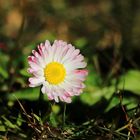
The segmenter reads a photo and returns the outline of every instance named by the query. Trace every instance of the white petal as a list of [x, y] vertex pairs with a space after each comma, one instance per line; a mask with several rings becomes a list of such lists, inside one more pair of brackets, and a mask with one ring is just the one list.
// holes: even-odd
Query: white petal
[[39, 78], [40, 77], [44, 77], [44, 72], [42, 68], [41, 70], [35, 71], [33, 73], [34, 76]]
[[75, 62], [72, 62], [64, 64], [65, 67], [67, 72], [69, 72], [73, 70], [75, 70], [81, 68], [85, 68], [87, 64], [86, 62], [81, 62], [77, 63]]
[[58, 104], [59, 101], [58, 96], [54, 96], [55, 103], [56, 101]]
[[29, 86], [34, 87], [41, 85], [45, 79], [44, 78], [44, 77], [37, 78], [35, 77], [31, 77], [33, 78], [29, 78], [29, 82], [30, 82]]

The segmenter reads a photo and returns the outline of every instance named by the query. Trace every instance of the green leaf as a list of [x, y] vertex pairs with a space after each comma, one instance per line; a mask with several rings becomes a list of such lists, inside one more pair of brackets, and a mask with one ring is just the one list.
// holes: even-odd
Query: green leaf
[[80, 38], [76, 40], [74, 44], [75, 44], [75, 46], [82, 49], [87, 43], [87, 39], [85, 38]]
[[88, 68], [88, 73], [89, 73], [86, 79], [86, 83], [88, 86], [97, 87], [95, 88], [99, 87], [100, 84], [101, 86], [101, 80], [102, 82], [101, 78], [92, 65], [89, 65]]
[[25, 68], [20, 70], [20, 74], [24, 76], [29, 77], [32, 75], [27, 72], [27, 68]]
[[[94, 83], [94, 74], [90, 74], [88, 78], [86, 83], [87, 85], [85, 93], [80, 96], [81, 101], [84, 103], [89, 104], [87, 105], [92, 105], [100, 101], [102, 97], [103, 97], [108, 100], [111, 98], [116, 89], [115, 90], [115, 85], [112, 81], [112, 85], [111, 84], [108, 88], [107, 86], [103, 88], [99, 88], [95, 81]], [[121, 76], [120, 75], [118, 86], [119, 89], [124, 90], [122, 89], [130, 91], [138, 95], [140, 95], [140, 85], [139, 87], [140, 81], [140, 71], [134, 70], [130, 70], [125, 74]], [[116, 104], [115, 98], [114, 100], [111, 104], [109, 108], [110, 108], [114, 107], [117, 103]], [[138, 102], [135, 101], [135, 104], [129, 104], [129, 108], [136, 105]], [[130, 99], [124, 98], [126, 104], [128, 102], [132, 99]], [[133, 98], [132, 100], [134, 101], [135, 99]], [[113, 81], [115, 80], [111, 80]], [[124, 81], [125, 79], [125, 83]], [[124, 85], [124, 89], [123, 87]]]
[[7, 70], [6, 70], [1, 67], [0, 68], [0, 76], [1, 74], [3, 78], [7, 79], [8, 78], [8, 74]]
[[92, 105], [96, 103], [101, 100], [102, 97], [106, 98], [107, 100], [110, 99], [110, 98], [113, 94], [115, 90], [114, 86], [110, 86], [112, 87], [105, 87], [101, 89], [97, 88], [97, 89], [94, 87], [87, 87], [88, 89], [89, 90], [80, 96], [81, 101], [89, 105]]
[[[137, 106], [138, 104], [138, 99], [134, 98], [133, 96], [130, 98], [129, 99], [126, 95], [126, 97], [123, 97], [122, 104], [123, 105], [124, 105], [128, 108], [126, 109], [131, 109]], [[119, 97], [114, 96], [113, 98], [106, 109], [105, 112], [107, 112], [119, 104], [120, 104], [120, 100]]]
[[118, 87], [121, 89], [127, 90], [139, 95], [140, 95], [140, 71], [136, 70], [131, 70], [129, 71], [125, 74], [120, 77], [120, 81]]
[[6, 118], [7, 117], [2, 116], [2, 118], [3, 118], [5, 122], [3, 123], [9, 128], [11, 128], [16, 129], [14, 128], [18, 129], [18, 126], [17, 125], [12, 123], [11, 121]]
[[36, 120], [39, 122], [41, 119], [39, 116], [33, 113], [32, 113]]
[[16, 120], [17, 125], [20, 126], [21, 126], [24, 120], [22, 118], [20, 113], [19, 112], [18, 117]]
[[51, 111], [50, 118], [50, 122], [52, 126], [57, 127], [58, 124], [56, 120], [56, 115], [52, 112]]
[[[7, 95], [9, 100], [16, 100], [17, 97], [20, 101], [20, 99], [24, 99], [33, 101], [34, 100], [38, 100], [40, 91], [40, 88], [38, 87], [36, 88], [28, 88], [24, 89], [11, 93]], [[44, 96], [46, 101], [47, 97], [47, 96]]]
[[0, 132], [5, 132], [6, 130], [5, 126], [4, 125], [0, 125]]

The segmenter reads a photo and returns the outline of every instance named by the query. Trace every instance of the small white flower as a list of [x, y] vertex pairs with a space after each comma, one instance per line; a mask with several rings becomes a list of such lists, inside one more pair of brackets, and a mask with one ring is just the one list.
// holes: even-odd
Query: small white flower
[[47, 40], [44, 44], [40, 44], [38, 47], [38, 51], [32, 50], [33, 55], [28, 57], [28, 62], [30, 66], [30, 68], [28, 68], [28, 72], [32, 74], [34, 76], [28, 79], [30, 83], [29, 86], [34, 87], [42, 85], [41, 89], [42, 93], [47, 94], [49, 100], [53, 100], [54, 99], [57, 103], [60, 100], [64, 102], [70, 103], [71, 102], [71, 98], [72, 96], [81, 94], [85, 86], [83, 83], [87, 74], [88, 74], [87, 70], [80, 69], [86, 67], [86, 63], [84, 61], [84, 57], [80, 53], [79, 49], [75, 49], [75, 47], [70, 44], [68, 44], [62, 40], [54, 41], [53, 45], [51, 46], [50, 42]]

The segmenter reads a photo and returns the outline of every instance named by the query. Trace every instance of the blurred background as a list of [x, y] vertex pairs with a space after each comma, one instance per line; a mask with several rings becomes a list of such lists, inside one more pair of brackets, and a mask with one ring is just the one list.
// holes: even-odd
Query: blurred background
[[[67, 0], [18, 0], [0, 0], [0, 98], [0, 115], [2, 116], [0, 120], [0, 130], [3, 136], [10, 131], [10, 133], [15, 134], [20, 131], [17, 126], [23, 130], [23, 122], [20, 122], [20, 125], [16, 123], [18, 120], [13, 118], [22, 117], [22, 112], [15, 96], [19, 99], [24, 107], [31, 112], [32, 109], [36, 114], [36, 104], [39, 94], [39, 88], [35, 88], [33, 89], [28, 87], [28, 79], [30, 75], [27, 72], [28, 65], [27, 62], [27, 58], [31, 53], [32, 49], [36, 49], [37, 44], [49, 40], [52, 42], [60, 39], [72, 44], [77, 48], [79, 48], [84, 56], [88, 64], [87, 68], [89, 72], [86, 82], [86, 87], [83, 94], [79, 97], [75, 97], [72, 102], [67, 108], [67, 123], [80, 124], [95, 117], [104, 114], [108, 117], [104, 120], [109, 120], [109, 124], [115, 121], [111, 119], [115, 114], [120, 118], [124, 116], [125, 112], [119, 108], [120, 104], [125, 106], [128, 117], [129, 115], [129, 110], [135, 111], [135, 110], [140, 102], [140, 27], [140, 0]], [[61, 117], [62, 103], [54, 105], [54, 113], [53, 118], [56, 122], [49, 122], [56, 126], [61, 121], [57, 118]], [[43, 115], [49, 107], [47, 99], [43, 103], [47, 106], [41, 110]], [[134, 118], [134, 113], [131, 112], [130, 118]], [[117, 112], [118, 108], [123, 112], [122, 114]], [[11, 125], [7, 124], [6, 120], [10, 121]], [[16, 128], [15, 130], [11, 132], [11, 128]], [[122, 125], [126, 121], [119, 123]], [[115, 124], [115, 129], [119, 126]], [[121, 120], [117, 118], [118, 123]]]

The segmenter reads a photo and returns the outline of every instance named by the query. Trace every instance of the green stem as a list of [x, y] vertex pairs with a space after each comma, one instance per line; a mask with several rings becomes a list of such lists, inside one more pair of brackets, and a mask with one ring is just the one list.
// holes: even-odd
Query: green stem
[[39, 98], [39, 102], [42, 102], [44, 98], [43, 93], [41, 91], [41, 87], [40, 89]]
[[64, 103], [64, 107], [63, 114], [63, 128], [65, 125], [66, 113], [66, 103]]

